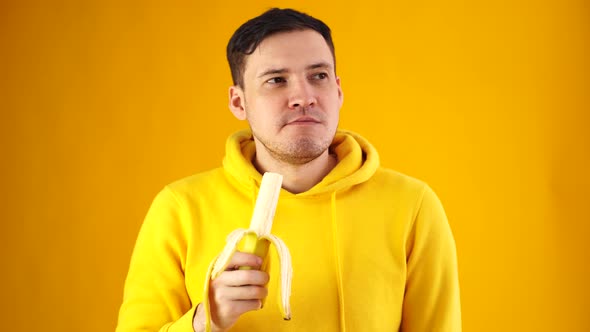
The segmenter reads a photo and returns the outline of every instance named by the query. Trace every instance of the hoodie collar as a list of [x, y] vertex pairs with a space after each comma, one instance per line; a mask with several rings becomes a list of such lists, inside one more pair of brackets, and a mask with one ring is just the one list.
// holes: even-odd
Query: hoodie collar
[[[377, 152], [369, 142], [358, 134], [350, 131], [338, 130], [329, 149], [338, 156], [338, 164], [320, 182], [306, 192], [292, 195], [283, 189], [283, 194], [294, 196], [312, 196], [339, 191], [343, 191], [357, 184], [367, 181], [375, 172], [379, 166], [379, 157]], [[255, 153], [255, 144], [250, 130], [241, 130], [230, 136], [226, 142], [226, 154], [223, 161], [223, 167], [232, 183], [245, 192], [250, 193], [253, 185], [259, 187], [262, 176], [255, 168], [252, 163]]]

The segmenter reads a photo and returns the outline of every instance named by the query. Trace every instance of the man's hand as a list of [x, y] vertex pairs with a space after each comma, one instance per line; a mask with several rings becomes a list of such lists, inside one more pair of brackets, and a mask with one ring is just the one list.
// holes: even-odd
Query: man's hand
[[[267, 296], [268, 291], [265, 287], [269, 280], [269, 274], [259, 269], [263, 259], [255, 255], [236, 251], [229, 263], [227, 269], [223, 272], [215, 279], [210, 281], [209, 298], [211, 313], [211, 322], [213, 331], [225, 331], [235, 324], [235, 323], [241, 315], [249, 311], [260, 309], [262, 304], [262, 300]], [[199, 305], [193, 321], [194, 330], [198, 332], [204, 331], [205, 321], [205, 314], [201, 304]], [[253, 267], [251, 270], [237, 270], [243, 266]]]

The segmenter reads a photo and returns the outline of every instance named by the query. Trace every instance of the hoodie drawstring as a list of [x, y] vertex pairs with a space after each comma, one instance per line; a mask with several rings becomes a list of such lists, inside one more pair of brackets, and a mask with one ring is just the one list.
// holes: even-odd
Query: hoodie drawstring
[[331, 216], [332, 228], [334, 251], [335, 259], [336, 263], [337, 283], [338, 297], [339, 305], [340, 331], [345, 332], [346, 330], [345, 314], [344, 299], [344, 295], [342, 279], [342, 261], [340, 255], [340, 248], [338, 238], [338, 231], [336, 213], [336, 191], [333, 191], [331, 197]]

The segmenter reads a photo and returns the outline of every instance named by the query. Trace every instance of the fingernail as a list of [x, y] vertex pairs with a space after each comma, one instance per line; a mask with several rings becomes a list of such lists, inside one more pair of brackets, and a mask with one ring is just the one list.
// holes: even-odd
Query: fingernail
[[263, 261], [262, 258], [261, 258], [257, 256], [256, 257], [258, 266], [259, 265], [261, 265]]

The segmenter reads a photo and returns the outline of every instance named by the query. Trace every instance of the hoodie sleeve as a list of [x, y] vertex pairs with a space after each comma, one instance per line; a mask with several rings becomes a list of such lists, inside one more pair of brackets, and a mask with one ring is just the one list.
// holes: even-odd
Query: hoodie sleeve
[[123, 302], [120, 309], [116, 332], [157, 332], [193, 332], [192, 321], [195, 309], [192, 305], [186, 290], [184, 272], [187, 246], [186, 232], [182, 224], [182, 207], [171, 191], [166, 187], [155, 198], [147, 214], [139, 233], [131, 259], [130, 265], [125, 285]]
[[437, 331], [450, 332], [461, 331], [461, 315], [457, 260], [455, 242], [442, 205], [434, 192], [426, 185], [419, 205], [414, 222], [410, 230], [406, 243], [407, 277], [402, 316], [402, 326], [401, 331], [408, 332]]

